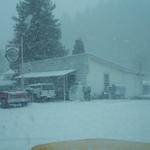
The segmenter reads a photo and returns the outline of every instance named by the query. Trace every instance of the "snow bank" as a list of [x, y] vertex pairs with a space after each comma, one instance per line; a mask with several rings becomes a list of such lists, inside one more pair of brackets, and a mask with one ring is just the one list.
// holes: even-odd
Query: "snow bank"
[[30, 150], [32, 146], [38, 144], [51, 142], [77, 139], [92, 138], [103, 138], [118, 139], [147, 142], [150, 142], [150, 119], [149, 115], [150, 107], [150, 101], [143, 100], [139, 101], [133, 100], [117, 100], [113, 101], [109, 100], [96, 100], [98, 101], [86, 102], [68, 102], [37, 104], [32, 104], [27, 107], [14, 109], [0, 109], [0, 149], [5, 150], [15, 149], [16, 150]]

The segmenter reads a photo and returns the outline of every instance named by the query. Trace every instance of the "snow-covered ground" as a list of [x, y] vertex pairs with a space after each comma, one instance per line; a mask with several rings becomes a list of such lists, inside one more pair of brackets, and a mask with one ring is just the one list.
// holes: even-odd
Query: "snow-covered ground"
[[61, 141], [74, 139], [93, 138], [101, 138], [120, 139], [136, 141], [150, 142], [150, 101], [146, 100], [116, 100], [118, 101], [110, 100], [96, 100], [98, 101], [86, 102], [62, 102], [38, 104], [31, 104], [27, 107], [22, 108], [0, 109], [0, 150], [30, 150], [32, 146], [38, 144], [56, 141]]

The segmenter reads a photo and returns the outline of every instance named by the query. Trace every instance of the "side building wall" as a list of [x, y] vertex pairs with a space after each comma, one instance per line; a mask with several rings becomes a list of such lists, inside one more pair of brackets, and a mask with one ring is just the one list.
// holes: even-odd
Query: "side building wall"
[[110, 85], [114, 84], [123, 85], [126, 87], [126, 98], [129, 98], [137, 96], [141, 94], [142, 88], [140, 77], [135, 74], [129, 73], [122, 71], [116, 69], [109, 66], [107, 66], [103, 64], [98, 63], [91, 60], [89, 60], [89, 72], [87, 76], [87, 83], [90, 87], [91, 86], [92, 91], [92, 95], [100, 95], [104, 90], [104, 74], [109, 74], [110, 80]]

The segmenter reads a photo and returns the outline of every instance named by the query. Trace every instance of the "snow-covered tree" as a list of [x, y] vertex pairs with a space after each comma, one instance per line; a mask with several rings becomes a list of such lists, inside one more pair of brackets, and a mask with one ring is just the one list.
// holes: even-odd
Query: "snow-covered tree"
[[16, 8], [17, 10], [18, 16], [16, 17], [12, 17], [15, 22], [14, 30], [15, 34], [15, 35], [11, 43], [15, 44], [20, 47], [21, 43], [21, 37], [23, 37], [24, 60], [25, 61], [30, 61], [43, 59], [62, 56], [66, 54], [66, 50], [65, 49], [61, 43], [61, 35], [60, 24], [58, 19], [55, 19], [55, 16], [53, 15], [53, 11], [56, 7], [54, 3], [50, 0], [23, 0], [18, 3]]
[[0, 66], [0, 76], [1, 74], [2, 73], [8, 70], [9, 68], [7, 61], [5, 57], [5, 53], [3, 49], [3, 47], [2, 49], [0, 45], [0, 61], [1, 59]]
[[85, 53], [85, 50], [83, 41], [80, 39], [76, 39], [78, 40], [75, 40], [74, 48], [72, 53], [74, 54], [72, 55], [78, 54]]

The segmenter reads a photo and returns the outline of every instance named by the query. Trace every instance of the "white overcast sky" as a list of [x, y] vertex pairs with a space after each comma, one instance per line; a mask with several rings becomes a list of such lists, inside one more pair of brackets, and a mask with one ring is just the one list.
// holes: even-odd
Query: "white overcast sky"
[[[0, 41], [0, 47], [4, 46], [9, 39], [11, 39], [12, 35], [12, 28], [14, 23], [11, 18], [12, 16], [16, 15], [16, 5], [19, 0], [0, 0], [1, 1], [0, 6]], [[82, 13], [83, 12], [87, 9], [85, 8], [91, 8], [95, 6], [99, 0], [52, 0], [56, 3], [57, 7], [55, 11], [56, 15], [60, 18], [64, 13], [69, 15], [72, 16], [73, 16], [78, 12]]]

